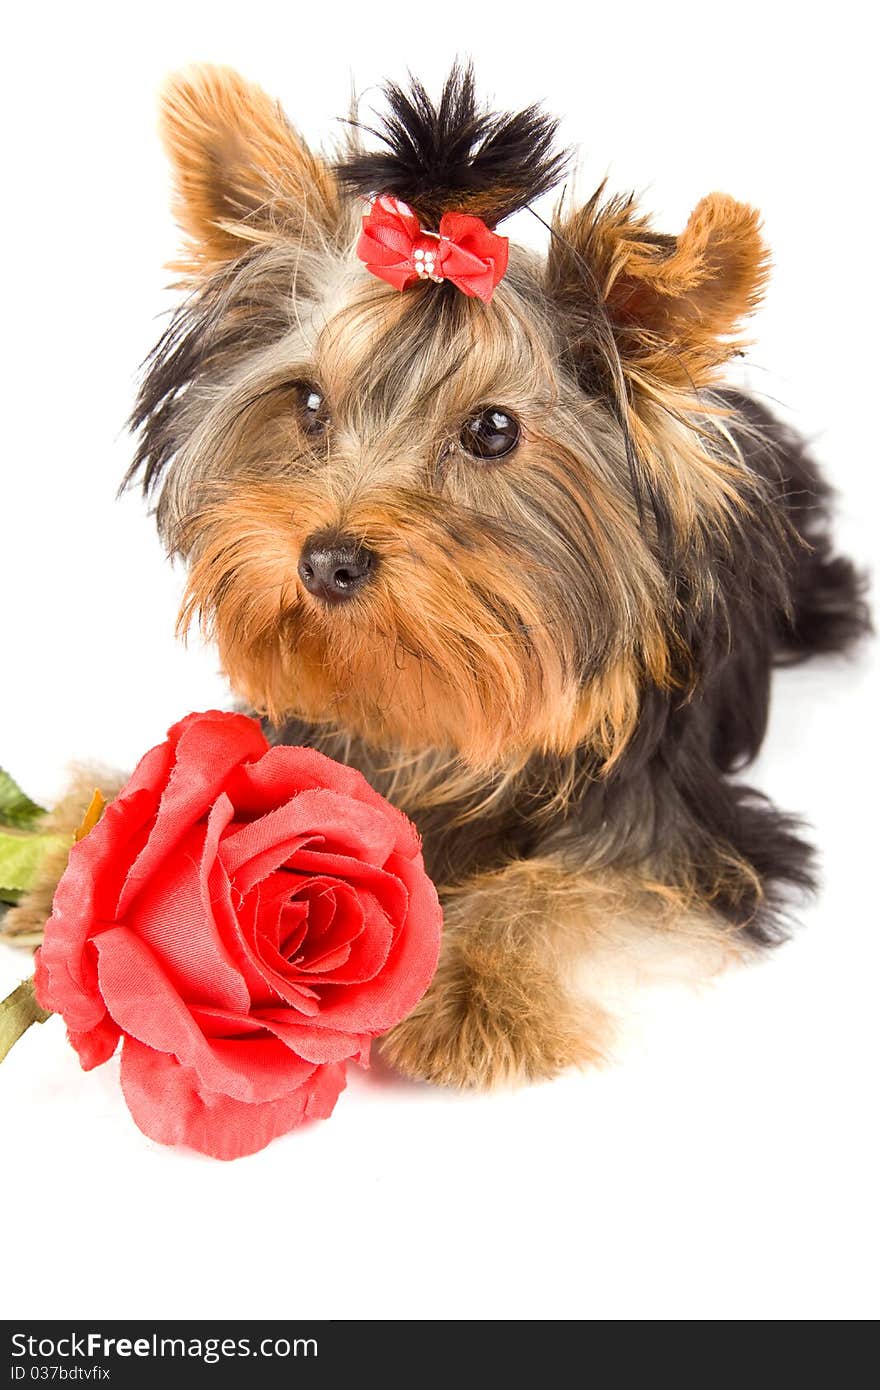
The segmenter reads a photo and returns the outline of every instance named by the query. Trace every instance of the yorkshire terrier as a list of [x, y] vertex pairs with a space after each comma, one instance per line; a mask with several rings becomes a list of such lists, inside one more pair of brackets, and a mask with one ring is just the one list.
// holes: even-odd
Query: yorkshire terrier
[[[471, 69], [454, 67], [436, 105], [421, 84], [386, 87], [387, 113], [372, 130], [356, 124], [334, 163], [310, 151], [274, 101], [230, 70], [203, 67], [170, 80], [161, 113], [186, 248], [176, 266], [188, 292], [147, 362], [131, 424], [140, 437], [129, 478], [154, 497], [161, 536], [189, 566], [181, 628], [197, 618], [215, 641], [233, 689], [283, 743], [310, 744], [355, 767], [415, 820], [446, 911], [442, 960], [429, 993], [382, 1045], [391, 1064], [412, 1076], [459, 1087], [546, 1076], [604, 1055], [611, 1021], [591, 985], [590, 961], [630, 952], [635, 935], [711, 942], [739, 957], [784, 939], [791, 892], [812, 887], [811, 852], [791, 818], [729, 775], [754, 757], [765, 733], [772, 666], [847, 648], [869, 625], [858, 575], [831, 550], [827, 490], [801, 440], [755, 400], [720, 383], [723, 366], [742, 349], [736, 330], [761, 297], [769, 265], [756, 210], [717, 193], [701, 200], [679, 237], [657, 233], [630, 197], [562, 198], [549, 226], [546, 256], [512, 245], [494, 228], [561, 182], [570, 161], [555, 148], [556, 124], [538, 107], [496, 115], [478, 103]], [[44, 891], [9, 915], [8, 931], [21, 931], [48, 915]]]

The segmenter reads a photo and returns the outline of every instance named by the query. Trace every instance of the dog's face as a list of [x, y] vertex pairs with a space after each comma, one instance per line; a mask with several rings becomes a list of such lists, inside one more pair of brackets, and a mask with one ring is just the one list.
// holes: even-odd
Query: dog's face
[[708, 536], [730, 525], [749, 486], [710, 403], [695, 393], [731, 351], [728, 335], [759, 289], [765, 260], [752, 210], [718, 197], [703, 201], [680, 239], [656, 237], [628, 204], [588, 204], [557, 223], [547, 262], [513, 247], [508, 271], [488, 305], [430, 281], [400, 293], [371, 275], [353, 253], [363, 204], [302, 142], [263, 94], [224, 71], [203, 70], [170, 84], [165, 105], [165, 133], [177, 174], [178, 214], [189, 239], [184, 263], [191, 293], [153, 356], [134, 418], [143, 431], [138, 460], [149, 486], [161, 479], [158, 513], [164, 536], [190, 564], [184, 620], [198, 612], [214, 634], [233, 687], [258, 709], [342, 725], [382, 747], [448, 749], [478, 767], [590, 743], [599, 765], [612, 763], [631, 734], [645, 684], [669, 684], [687, 667], [679, 623], [683, 586], [693, 596], [710, 581], [702, 562]]

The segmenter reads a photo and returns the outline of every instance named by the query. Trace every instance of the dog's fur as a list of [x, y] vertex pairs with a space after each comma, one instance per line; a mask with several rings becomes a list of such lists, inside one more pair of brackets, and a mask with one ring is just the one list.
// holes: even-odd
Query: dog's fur
[[[188, 293], [148, 363], [133, 419], [140, 440], [132, 473], [156, 499], [161, 534], [190, 567], [181, 627], [198, 618], [215, 639], [232, 685], [281, 741], [312, 744], [358, 768], [417, 822], [447, 916], [441, 965], [428, 995], [384, 1045], [391, 1062], [412, 1075], [459, 1085], [546, 1074], [602, 1054], [610, 1026], [598, 1003], [574, 999], [572, 965], [642, 922], [650, 931], [711, 937], [733, 954], [781, 940], [788, 891], [812, 885], [811, 854], [791, 819], [729, 775], [755, 756], [765, 730], [772, 663], [845, 648], [868, 624], [856, 574], [830, 552], [826, 489], [797, 437], [719, 379], [742, 320], [759, 301], [769, 265], [755, 210], [715, 193], [700, 202], [680, 237], [656, 234], [631, 199], [594, 198], [557, 209], [545, 259], [513, 246], [508, 271], [489, 305], [429, 282], [399, 293], [369, 274], [354, 254], [363, 194], [391, 192], [409, 202], [429, 228], [450, 208], [496, 222], [557, 182], [566, 161], [553, 150], [554, 124], [535, 107], [511, 117], [487, 115], [476, 103], [470, 71], [455, 69], [436, 108], [421, 88], [388, 90], [390, 112], [377, 154], [355, 135], [335, 166], [309, 151], [273, 101], [229, 70], [202, 68], [173, 79], [164, 94], [163, 131], [176, 176], [176, 212], [188, 240], [178, 266]], [[378, 557], [373, 578], [355, 597], [331, 607], [307, 593], [297, 571], [304, 541], [313, 535], [353, 537]], [[490, 404], [521, 422], [520, 446], [494, 464], [468, 456], [459, 439], [465, 421]], [[321, 430], [305, 430], [302, 383], [316, 383], [325, 401]]]

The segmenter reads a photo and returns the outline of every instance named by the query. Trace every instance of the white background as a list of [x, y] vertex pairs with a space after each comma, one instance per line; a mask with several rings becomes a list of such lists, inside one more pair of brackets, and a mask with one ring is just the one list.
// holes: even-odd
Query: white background
[[[401, 1082], [381, 1070], [353, 1077], [334, 1117], [231, 1166], [151, 1145], [128, 1120], [113, 1065], [83, 1075], [57, 1021], [32, 1029], [3, 1065], [0, 1219], [4, 1316], [269, 1316], [593, 1319], [848, 1319], [876, 1315], [876, 988], [878, 980], [875, 709], [870, 647], [853, 662], [828, 661], [777, 679], [769, 743], [752, 778], [814, 824], [826, 883], [797, 940], [761, 967], [730, 976], [702, 994], [657, 995], [617, 1067], [516, 1093], [473, 1099]], [[140, 6], [19, 6], [7, 23], [3, 82], [3, 407], [0, 758], [35, 797], [57, 796], [70, 758], [99, 758], [127, 768], [181, 713], [226, 699], [211, 653], [173, 642], [180, 578], [168, 567], [138, 498], [113, 499], [131, 448], [123, 431], [137, 365], [157, 335], [165, 262], [175, 250], [164, 165], [154, 133], [154, 92], [166, 71], [198, 58], [233, 64], [276, 94], [311, 139], [327, 137], [350, 96], [411, 67], [435, 85], [455, 51], [473, 53], [487, 94], [508, 106], [544, 97], [582, 148], [587, 188], [608, 170], [613, 189], [642, 189], [663, 230], [678, 230], [698, 197], [717, 187], [760, 205], [778, 264], [745, 378], [812, 437], [841, 496], [839, 535], [850, 552], [871, 563], [877, 503], [876, 314], [875, 72], [861, 6], [629, 4], [439, 5], [157, 3]], [[0, 947], [0, 989], [11, 988], [28, 966], [22, 955]]]

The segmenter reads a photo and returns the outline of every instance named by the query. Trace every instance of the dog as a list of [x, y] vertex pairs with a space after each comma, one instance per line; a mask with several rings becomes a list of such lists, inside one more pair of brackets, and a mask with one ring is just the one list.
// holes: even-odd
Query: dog
[[[311, 745], [355, 767], [416, 822], [446, 913], [441, 963], [427, 995], [382, 1044], [389, 1063], [410, 1076], [457, 1087], [546, 1077], [607, 1055], [613, 1020], [591, 980], [591, 963], [631, 952], [634, 938], [711, 944], [726, 959], [752, 955], [786, 938], [791, 894], [814, 887], [811, 853], [794, 820], [731, 776], [755, 756], [765, 733], [772, 666], [846, 649], [869, 628], [862, 583], [852, 564], [831, 549], [828, 490], [800, 439], [755, 400], [723, 384], [724, 365], [741, 350], [739, 326], [760, 300], [769, 268], [757, 211], [718, 193], [701, 200], [679, 237], [657, 233], [631, 197], [562, 198], [548, 227], [546, 256], [507, 243], [497, 226], [562, 183], [571, 159], [556, 147], [556, 124], [540, 107], [495, 114], [478, 102], [472, 67], [455, 65], [436, 104], [419, 82], [385, 88], [386, 111], [371, 130], [355, 122], [333, 162], [312, 152], [267, 95], [230, 70], [202, 66], [169, 81], [161, 121], [185, 246], [176, 266], [186, 293], [146, 365], [131, 423], [139, 442], [127, 483], [143, 485], [168, 548], [188, 565], [181, 630], [197, 620], [216, 643], [232, 688], [279, 742]], [[39, 893], [8, 916], [14, 934], [48, 915]], [[56, 818], [73, 823], [82, 798], [73, 793]]]

